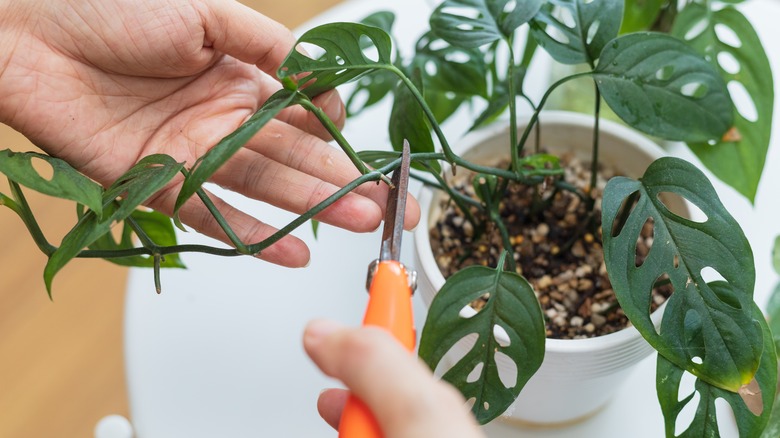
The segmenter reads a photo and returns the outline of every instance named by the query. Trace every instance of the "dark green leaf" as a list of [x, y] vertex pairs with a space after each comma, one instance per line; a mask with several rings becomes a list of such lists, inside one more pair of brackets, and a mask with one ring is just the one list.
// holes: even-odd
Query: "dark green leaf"
[[604, 99], [619, 117], [635, 128], [652, 135], [672, 140], [691, 141], [707, 141], [714, 138], [720, 138], [733, 124], [733, 107], [725, 84], [717, 70], [694, 50], [678, 39], [664, 34], [654, 33], [636, 33], [617, 38], [605, 47], [594, 74], [594, 78]]
[[[602, 206], [602, 220], [605, 262], [613, 288], [626, 315], [653, 347], [672, 362], [713, 385], [735, 391], [750, 380], [758, 366], [762, 347], [754, 341], [761, 338], [760, 328], [752, 313], [752, 296], [755, 280], [755, 272], [751, 248], [738, 224], [722, 205], [714, 189], [701, 171], [691, 164], [679, 159], [666, 157], [653, 162], [639, 182], [621, 176], [610, 180], [605, 189]], [[664, 274], [668, 275], [674, 290], [666, 305], [660, 333], [656, 331], [649, 314], [652, 286]], [[707, 216], [704, 222], [695, 222], [673, 213], [661, 198], [672, 194], [680, 196], [699, 208]], [[640, 231], [650, 221], [653, 228], [653, 243], [645, 260], [639, 267], [636, 263], [636, 244]], [[727, 293], [710, 288], [704, 277], [710, 267], [731, 285]], [[622, 227], [616, 221], [622, 209], [621, 205], [634, 193], [639, 193], [639, 198]]]
[[362, 76], [356, 83], [355, 87], [351, 92], [345, 104], [347, 111], [347, 116], [351, 117], [361, 113], [364, 110], [378, 103], [396, 87], [399, 81], [395, 73], [387, 70], [381, 70], [369, 75]]
[[57, 272], [83, 249], [108, 232], [113, 224], [123, 221], [135, 211], [138, 206], [163, 187], [183, 168], [183, 164], [176, 162], [172, 157], [165, 155], [151, 155], [142, 159], [114, 183], [103, 195], [103, 216], [99, 217], [91, 210], [82, 216], [74, 228], [64, 237], [60, 246], [50, 257], [44, 270], [44, 280], [50, 294], [52, 281]]
[[641, 31], [649, 30], [651, 25], [654, 23], [667, 0], [625, 0], [623, 19], [620, 30], [620, 34], [624, 34]]
[[[19, 153], [7, 149], [0, 152], [0, 172], [4, 173], [7, 177], [21, 185], [50, 196], [72, 200], [88, 206], [99, 215], [102, 214], [102, 187], [73, 168], [65, 161], [43, 154], [33, 152]], [[33, 166], [33, 160], [41, 160], [49, 165], [53, 171], [50, 179], [43, 178]]]
[[[734, 122], [735, 137], [722, 139], [716, 144], [698, 143], [689, 145], [691, 149], [714, 175], [737, 190], [753, 202], [765, 162], [771, 136], [774, 101], [774, 88], [772, 70], [759, 38], [749, 21], [738, 11], [731, 6], [711, 11], [712, 3], [704, 4], [693, 3], [682, 9], [671, 32], [681, 38], [688, 38], [687, 43], [708, 59], [717, 70], [725, 82], [729, 83], [732, 91], [741, 89], [745, 94], [732, 95], [737, 109]], [[740, 42], [720, 40], [716, 27], [729, 30]]]
[[312, 231], [315, 239], [319, 238], [318, 237], [318, 234], [320, 223], [319, 221], [312, 219], [311, 221]]
[[[419, 103], [407, 86], [400, 82], [394, 91], [395, 96], [389, 122], [389, 136], [394, 150], [398, 151], [402, 150], [404, 140], [408, 140], [412, 153], [425, 152], [434, 152], [434, 145], [431, 133], [431, 128], [425, 115]], [[412, 75], [412, 80], [418, 89], [422, 89], [419, 71]]]
[[617, 36], [623, 12], [623, 2], [619, 0], [602, 0], [598, 1], [580, 0], [548, 0], [531, 23], [531, 32], [534, 39], [556, 60], [564, 64], [573, 64], [586, 63], [592, 65], [600, 56], [602, 50], [608, 42]]
[[[482, 425], [503, 413], [514, 400], [528, 380], [540, 366], [544, 355], [545, 329], [542, 312], [533, 290], [526, 280], [517, 274], [480, 266], [472, 266], [458, 272], [449, 278], [432, 302], [422, 334], [419, 352], [422, 359], [433, 369], [457, 342], [470, 335], [476, 335], [478, 339], [465, 356], [443, 375], [443, 379], [455, 385], [467, 399], [474, 399], [473, 411]], [[481, 297], [488, 297], [484, 307], [475, 315], [468, 317], [460, 315], [462, 310]], [[516, 365], [516, 376], [500, 376], [496, 362], [498, 357], [502, 357], [501, 361], [512, 362]], [[508, 340], [498, 340], [495, 334], [503, 332], [508, 336]], [[479, 374], [476, 378], [468, 379], [472, 372]]]
[[509, 39], [517, 28], [535, 16], [541, 6], [542, 0], [513, 1], [509, 0], [446, 0], [435, 9], [430, 18], [431, 30], [437, 35], [456, 47], [475, 48], [502, 39]]
[[361, 160], [371, 167], [376, 168], [380, 168], [391, 163], [392, 161], [397, 160], [400, 156], [398, 152], [371, 150], [359, 151], [358, 155]]
[[[503, 79], [496, 84], [493, 88], [491, 96], [487, 100], [487, 106], [476, 118], [469, 130], [473, 130], [487, 125], [496, 120], [499, 116], [505, 112], [508, 107], [509, 101], [509, 94], [507, 80]], [[522, 84], [526, 72], [525, 68], [519, 67], [514, 70], [514, 84]]]
[[323, 55], [315, 59], [296, 50], [292, 51], [282, 64], [277, 73], [280, 78], [298, 77], [298, 85], [308, 97], [312, 97], [343, 84], [357, 79], [361, 76], [377, 69], [392, 67], [392, 43], [389, 35], [380, 28], [357, 23], [331, 23], [316, 27], [304, 33], [296, 44], [309, 44], [324, 51]]
[[780, 351], [780, 283], [777, 283], [768, 301], [766, 308], [766, 317], [769, 323], [775, 342], [776, 348]]
[[[99, 238], [89, 245], [89, 249], [98, 250], [121, 250], [135, 247], [133, 228], [127, 223], [131, 218], [157, 246], [172, 246], [177, 244], [177, 238], [171, 218], [156, 211], [135, 210], [123, 224], [119, 241], [116, 240], [110, 231]], [[106, 260], [122, 266], [145, 267], [154, 267], [154, 261], [152, 257], [146, 256], [133, 256], [118, 258], [107, 258]], [[167, 254], [159, 265], [164, 268], [186, 268], [178, 254]]]
[[[763, 319], [760, 309], [751, 302], [754, 319], [761, 324], [763, 335], [763, 352], [758, 370], [755, 376], [757, 387], [760, 391], [757, 395], [747, 396], [754, 398], [753, 402], [760, 406], [754, 414], [740, 395], [708, 384], [700, 379], [696, 379], [694, 392], [678, 401], [679, 388], [684, 371], [659, 354], [657, 364], [657, 391], [665, 422], [666, 436], [684, 438], [719, 437], [715, 401], [720, 398], [728, 402], [732, 409], [741, 437], [758, 437], [767, 424], [773, 406], [777, 384], [777, 358], [774, 344], [771, 339], [771, 333]], [[699, 396], [698, 403], [692, 423], [683, 431], [675, 431], [677, 418], [686, 405], [695, 402], [694, 397], [697, 392]], [[721, 283], [712, 285], [713, 289], [725, 286]], [[747, 391], [755, 391], [755, 387], [750, 387]], [[776, 433], [766, 437], [778, 437]], [[731, 417], [723, 419], [729, 421]]]
[[429, 32], [422, 37], [417, 43], [415, 60], [422, 70], [424, 85], [426, 92], [434, 91], [462, 96], [476, 96], [487, 97], [487, 69], [482, 52], [476, 49], [466, 49], [452, 46]]
[[297, 96], [295, 92], [287, 90], [280, 90], [269, 98], [252, 117], [230, 134], [222, 139], [197, 161], [185, 179], [175, 204], [174, 217], [177, 217], [180, 208], [213, 174], [266, 124], [285, 108], [295, 103]]
[[360, 21], [360, 23], [371, 26], [377, 27], [383, 30], [390, 35], [395, 19], [395, 14], [391, 11], [378, 11], [369, 15]]

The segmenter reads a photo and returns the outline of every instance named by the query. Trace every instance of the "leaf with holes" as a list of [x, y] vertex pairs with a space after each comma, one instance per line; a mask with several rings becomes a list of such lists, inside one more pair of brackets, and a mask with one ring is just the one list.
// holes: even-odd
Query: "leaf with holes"
[[306, 32], [299, 38], [297, 45], [308, 44], [325, 52], [316, 59], [294, 49], [283, 62], [276, 74], [281, 78], [297, 77], [298, 86], [307, 96], [312, 97], [358, 78], [377, 69], [392, 68], [392, 44], [390, 36], [381, 28], [358, 23], [330, 23], [313, 28]]
[[[161, 213], [154, 211], [135, 210], [123, 223], [119, 240], [117, 241], [110, 231], [106, 233], [87, 247], [93, 250], [121, 250], [136, 247], [133, 236], [135, 232], [128, 222], [132, 220], [149, 238], [155, 244], [159, 246], [172, 246], [177, 244], [177, 238], [171, 218]], [[144, 267], [154, 267], [154, 261], [152, 257], [146, 256], [131, 256], [118, 258], [106, 258], [107, 261], [123, 266]], [[160, 267], [167, 268], [186, 268], [178, 254], [167, 254], [160, 263]]]
[[503, 39], [509, 39], [517, 28], [532, 19], [538, 12], [542, 4], [542, 0], [527, 0], [523, 1], [501, 0], [446, 0], [438, 6], [430, 16], [430, 28], [434, 33], [454, 46], [465, 48], [476, 48]]
[[[605, 262], [614, 291], [624, 312], [651, 345], [669, 360], [711, 384], [734, 392], [750, 380], [758, 367], [762, 347], [752, 341], [761, 337], [760, 328], [752, 313], [752, 297], [755, 281], [755, 272], [751, 248], [739, 225], [722, 205], [713, 187], [701, 171], [691, 164], [676, 158], [664, 157], [652, 163], [639, 181], [621, 177], [612, 178], [605, 188], [602, 205], [602, 220]], [[656, 281], [667, 274], [675, 291], [667, 302], [660, 333], [656, 331], [650, 316], [651, 289]], [[695, 222], [677, 215], [668, 208], [661, 196], [681, 196], [700, 209], [706, 216], [705, 222]], [[653, 226], [653, 243], [643, 264], [636, 266], [636, 243], [642, 229], [650, 220]], [[702, 275], [711, 268], [732, 286], [726, 290], [710, 288]], [[621, 215], [624, 202], [638, 192], [639, 198], [627, 216]]]
[[80, 251], [108, 232], [113, 224], [123, 221], [135, 211], [138, 206], [163, 187], [183, 168], [183, 163], [177, 163], [172, 157], [165, 155], [151, 155], [145, 157], [118, 179], [114, 183], [103, 195], [103, 216], [99, 218], [93, 211], [87, 211], [64, 237], [59, 247], [49, 258], [44, 270], [44, 279], [49, 295], [54, 276], [61, 270], [64, 265], [77, 256]]
[[[444, 373], [443, 379], [455, 385], [463, 394], [467, 400], [474, 399], [473, 413], [481, 424], [487, 423], [504, 412], [512, 403], [528, 380], [540, 366], [544, 355], [545, 329], [542, 312], [533, 290], [526, 280], [514, 273], [480, 266], [471, 266], [452, 275], [435, 297], [431, 305], [422, 334], [419, 351], [421, 358], [433, 369], [443, 360], [449, 360], [445, 356], [454, 345], [469, 335], [477, 335], [476, 342], [460, 360]], [[488, 296], [483, 308], [475, 314], [469, 303]], [[470, 310], [473, 316], [462, 314]], [[499, 362], [503, 368], [499, 371]]]
[[574, 64], [585, 63], [593, 65], [607, 43], [618, 35], [623, 11], [623, 0], [603, 0], [599, 1], [579, 0], [548, 0], [531, 23], [531, 34], [541, 47], [545, 49], [555, 60], [564, 64]]
[[594, 73], [594, 78], [603, 98], [618, 116], [631, 126], [649, 134], [672, 140], [691, 141], [707, 141], [714, 138], [720, 138], [733, 124], [733, 106], [725, 83], [717, 70], [694, 50], [678, 39], [665, 34], [653, 33], [635, 33], [619, 37], [605, 47]]
[[[72, 200], [86, 205], [98, 214], [102, 215], [102, 198], [103, 188], [93, 181], [76, 170], [63, 160], [43, 154], [32, 152], [18, 153], [7, 149], [0, 152], [0, 172], [5, 174], [10, 179], [21, 185], [50, 196]], [[50, 179], [45, 178], [33, 167], [33, 160], [41, 160], [49, 164], [52, 170], [52, 175]]]
[[690, 148], [713, 174], [753, 202], [765, 163], [771, 135], [774, 101], [774, 87], [771, 67], [758, 35], [748, 20], [732, 6], [710, 11], [712, 4], [691, 3], [683, 9], [676, 20], [672, 32], [710, 60], [729, 87], [736, 109], [734, 124], [735, 135], [720, 139], [715, 145], [702, 142], [689, 144]]
[[301, 97], [292, 91], [282, 89], [271, 96], [256, 113], [229, 135], [223, 138], [196, 162], [185, 179], [181, 189], [177, 197], [174, 209], [174, 218], [178, 221], [178, 211], [191, 196], [228, 160], [267, 123], [287, 107], [297, 102]]
[[[700, 379], [696, 379], [694, 392], [679, 401], [680, 384], [685, 371], [660, 355], [658, 356], [656, 378], [659, 401], [664, 415], [666, 435], [681, 438], [687, 438], [711, 436], [719, 436], [717, 414], [715, 403], [716, 399], [724, 399], [731, 407], [741, 437], [757, 437], [766, 426], [773, 408], [777, 383], [777, 358], [774, 344], [771, 339], [771, 333], [765, 322], [761, 322], [763, 337], [763, 352], [755, 380], [751, 385], [742, 388], [741, 393], [731, 392], [708, 384]], [[675, 430], [678, 417], [687, 404], [696, 402], [695, 395], [699, 396], [692, 423], [682, 431]], [[764, 321], [759, 307], [752, 303], [751, 310], [756, 321]], [[712, 290], [728, 286], [724, 282], [711, 284]]]
[[620, 34], [625, 34], [640, 31], [648, 30], [657, 18], [663, 6], [666, 4], [666, 0], [625, 0], [623, 18], [620, 29]]

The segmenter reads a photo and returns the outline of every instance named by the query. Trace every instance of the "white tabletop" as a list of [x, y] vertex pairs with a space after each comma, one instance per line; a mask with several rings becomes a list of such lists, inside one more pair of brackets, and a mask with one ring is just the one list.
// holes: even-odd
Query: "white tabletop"
[[[249, 258], [221, 258], [190, 253], [183, 258], [189, 269], [163, 271], [163, 295], [155, 294], [151, 270], [133, 269], [129, 277], [126, 311], [126, 360], [132, 422], [139, 438], [174, 437], [333, 437], [337, 434], [318, 417], [315, 403], [321, 388], [339, 385], [321, 375], [304, 354], [301, 344], [303, 327], [311, 318], [324, 317], [355, 325], [360, 323], [367, 297], [364, 287], [366, 267], [378, 255], [379, 233], [356, 235], [323, 224], [316, 241], [306, 226], [294, 233], [309, 243], [313, 254], [310, 267], [298, 270], [284, 269]], [[550, 430], [516, 428], [498, 421], [484, 428], [490, 437], [622, 438], [628, 436], [639, 438], [663, 437], [663, 422], [654, 391], [654, 357], [643, 361], [600, 415], [570, 428]], [[777, 280], [770, 267], [770, 244], [780, 230], [777, 219], [780, 209], [772, 191], [780, 186], [780, 148], [771, 148], [755, 208], [727, 187], [716, 185], [726, 205], [743, 226], [753, 246], [758, 273], [756, 299], [762, 305]], [[306, 29], [321, 22], [356, 20], [380, 8], [397, 12], [396, 34], [402, 35], [400, 46], [410, 48], [425, 23], [432, 1], [406, 0], [353, 1], [336, 7], [301, 28]], [[387, 144], [386, 118], [390, 108], [383, 106], [347, 123], [345, 135], [354, 144], [367, 149]], [[780, 52], [768, 42], [777, 40], [773, 17], [780, 16], [780, 6], [770, 0], [753, 0], [744, 10], [763, 37], [774, 71], [780, 71]], [[220, 190], [219, 194], [265, 221], [281, 227], [291, 219], [291, 215]], [[411, 234], [406, 234], [401, 258], [411, 264]], [[419, 299], [414, 300], [418, 327], [422, 326], [425, 310]], [[190, 233], [180, 237], [185, 242], [208, 242], [207, 238]], [[686, 151], [675, 147], [672, 153], [690, 158]]]

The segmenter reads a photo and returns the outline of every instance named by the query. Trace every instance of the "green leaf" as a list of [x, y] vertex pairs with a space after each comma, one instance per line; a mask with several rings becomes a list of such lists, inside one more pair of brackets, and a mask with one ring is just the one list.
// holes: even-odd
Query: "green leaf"
[[635, 32], [648, 30], [657, 18], [662, 8], [667, 0], [625, 0], [623, 18], [619, 34], [625, 34]]
[[363, 76], [357, 81], [355, 86], [349, 95], [345, 104], [347, 111], [347, 117], [352, 117], [360, 113], [364, 110], [376, 104], [392, 92], [399, 82], [396, 74], [388, 70], [380, 70], [372, 74]]
[[123, 221], [135, 211], [138, 206], [163, 187], [183, 168], [183, 163], [177, 163], [172, 157], [165, 155], [150, 155], [142, 159], [115, 182], [103, 195], [103, 216], [99, 217], [91, 210], [82, 216], [72, 230], [65, 235], [60, 246], [50, 257], [44, 269], [44, 279], [49, 295], [54, 276], [83, 249], [108, 232], [113, 224]]
[[442, 39], [436, 37], [433, 33], [429, 32], [419, 39], [416, 48], [415, 62], [422, 67], [423, 76], [425, 83], [426, 92], [433, 90], [440, 92], [447, 92], [462, 96], [475, 96], [488, 97], [487, 69], [482, 52], [476, 49], [466, 49], [450, 45]]
[[714, 138], [720, 138], [733, 124], [733, 106], [725, 84], [717, 70], [694, 50], [678, 39], [664, 34], [654, 33], [636, 33], [619, 37], [605, 47], [594, 73], [594, 78], [603, 97], [613, 111], [628, 124], [646, 133], [671, 140], [692, 141], [707, 141]]
[[541, 47], [545, 49], [555, 60], [564, 64], [573, 64], [586, 63], [592, 65], [599, 57], [606, 44], [618, 35], [623, 9], [623, 0], [603, 0], [599, 1], [585, 0], [548, 0], [531, 23], [531, 34]]
[[[666, 157], [652, 163], [640, 181], [619, 177], [611, 179], [605, 189], [602, 205], [602, 220], [605, 262], [614, 291], [624, 312], [645, 338], [658, 352], [680, 367], [716, 386], [734, 391], [750, 381], [758, 366], [762, 346], [755, 341], [761, 337], [760, 328], [752, 313], [752, 295], [756, 278], [751, 248], [739, 225], [722, 205], [714, 189], [701, 171], [691, 164], [679, 159]], [[659, 334], [649, 316], [652, 286], [663, 275], [668, 275], [674, 290], [666, 305]], [[677, 215], [661, 200], [662, 196], [677, 195], [689, 201], [706, 215], [705, 222], [695, 222]], [[653, 228], [653, 243], [645, 260], [639, 267], [636, 263], [636, 243], [641, 230], [650, 221]], [[710, 267], [729, 283], [730, 288], [715, 290], [708, 285], [703, 277]], [[623, 202], [637, 192], [639, 198], [622, 227], [617, 222]]]
[[359, 158], [368, 165], [373, 168], [381, 168], [389, 164], [393, 161], [398, 159], [399, 155], [399, 152], [387, 151], [367, 150], [365, 151], [359, 151], [358, 154]]
[[446, 0], [438, 6], [430, 16], [430, 27], [434, 33], [454, 46], [465, 48], [476, 48], [496, 41], [500, 39], [509, 39], [518, 27], [532, 19], [538, 12], [542, 4], [542, 0], [529, 0], [518, 2], [507, 0]]
[[[24, 186], [50, 196], [72, 200], [88, 206], [99, 215], [102, 214], [101, 196], [103, 192], [102, 187], [73, 168], [65, 161], [43, 154], [32, 152], [18, 153], [7, 149], [0, 152], [0, 172], [4, 173], [8, 178]], [[33, 166], [33, 160], [41, 160], [49, 164], [52, 170], [52, 175], [50, 179], [43, 178]]]
[[[462, 359], [445, 372], [442, 378], [456, 386], [463, 394], [467, 400], [474, 399], [473, 411], [481, 425], [486, 423], [503, 413], [512, 403], [528, 380], [540, 366], [544, 355], [545, 329], [542, 312], [533, 290], [526, 280], [514, 273], [480, 266], [472, 266], [458, 272], [448, 279], [431, 304], [421, 338], [419, 352], [421, 357], [433, 370], [451, 348], [464, 337], [476, 335], [478, 339]], [[461, 316], [461, 311], [474, 301], [486, 296], [487, 301], [482, 309], [475, 315], [468, 317]], [[502, 362], [513, 362], [516, 367], [516, 375], [500, 377], [496, 363], [499, 357]], [[497, 340], [496, 334], [504, 331], [508, 339]], [[473, 373], [479, 374], [476, 378], [468, 378]]]
[[321, 222], [313, 219], [311, 221], [312, 231], [315, 239], [319, 238], [318, 237], [318, 234], [320, 223]]
[[178, 217], [178, 211], [189, 198], [228, 160], [267, 123], [287, 107], [295, 103], [297, 98], [300, 98], [295, 92], [283, 89], [272, 95], [252, 117], [230, 134], [222, 139], [196, 162], [185, 179], [176, 201], [174, 209], [174, 218]]
[[299, 39], [296, 45], [309, 44], [324, 51], [323, 55], [315, 59], [296, 50], [291, 51], [276, 74], [281, 78], [297, 76], [299, 86], [307, 96], [311, 97], [357, 79], [361, 76], [377, 69], [392, 67], [392, 42], [390, 36], [382, 29], [372, 26], [356, 23], [331, 23], [316, 27], [306, 32]]
[[[761, 322], [763, 334], [763, 353], [755, 378], [760, 394], [752, 396], [761, 406], [754, 414], [740, 395], [708, 384], [699, 378], [695, 382], [695, 390], [683, 399], [677, 400], [684, 371], [659, 354], [657, 362], [657, 391], [665, 422], [666, 436], [682, 438], [719, 437], [715, 401], [722, 398], [731, 406], [741, 437], [758, 437], [766, 426], [773, 408], [777, 383], [777, 358], [774, 344], [771, 339], [771, 333], [765, 322]], [[686, 405], [693, 402], [697, 392], [699, 397], [692, 423], [683, 431], [675, 433], [677, 418]], [[760, 310], [754, 303], [751, 307], [755, 321], [764, 321]], [[724, 283], [711, 285], [713, 289], [723, 287]], [[777, 437], [776, 433], [767, 437]], [[749, 391], [756, 391], [753, 387]], [[730, 417], [724, 420], [729, 421]]]
[[[172, 246], [177, 244], [177, 238], [171, 218], [161, 213], [154, 211], [135, 210], [123, 223], [122, 230], [119, 241], [116, 240], [110, 231], [106, 233], [89, 245], [89, 249], [98, 250], [116, 250], [129, 249], [136, 246], [133, 238], [134, 234], [133, 228], [129, 224], [130, 217], [157, 246]], [[106, 258], [107, 261], [123, 266], [142, 267], [154, 267], [154, 261], [152, 257], [146, 256], [132, 256], [119, 258]], [[186, 268], [178, 254], [167, 254], [159, 265], [164, 268]]]
[[[434, 152], [435, 148], [431, 133], [431, 128], [421, 106], [413, 94], [405, 84], [399, 83], [394, 91], [395, 97], [389, 120], [389, 136], [394, 150], [398, 151], [402, 150], [404, 140], [408, 140], [412, 153], [427, 152]], [[423, 92], [419, 70], [413, 72], [411, 78], [416, 87]]]
[[376, 27], [381, 29], [390, 34], [395, 21], [395, 14], [391, 11], [377, 11], [365, 17], [364, 19], [360, 20], [360, 23], [367, 25]]
[[[711, 11], [712, 3], [703, 4], [693, 3], [682, 9], [671, 32], [681, 38], [689, 37], [688, 44], [708, 59], [732, 90], [742, 90], [744, 94], [732, 95], [737, 109], [734, 122], [736, 139], [719, 139], [718, 144], [692, 143], [688, 146], [713, 174], [753, 202], [764, 166], [771, 136], [774, 101], [774, 88], [772, 70], [759, 38], [749, 21], [733, 6]], [[716, 27], [726, 30], [740, 42], [720, 40]], [[707, 25], [702, 28], [702, 21]]]
[[780, 236], [776, 236], [772, 252], [772, 261], [773, 267], [776, 273], [780, 274]]

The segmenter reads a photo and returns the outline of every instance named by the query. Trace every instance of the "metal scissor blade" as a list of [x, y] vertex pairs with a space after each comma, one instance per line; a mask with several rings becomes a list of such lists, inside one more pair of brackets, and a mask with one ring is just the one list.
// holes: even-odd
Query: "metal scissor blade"
[[410, 164], [410, 147], [408, 141], [404, 140], [402, 152], [402, 158], [401, 165], [394, 172], [391, 181], [393, 185], [389, 192], [382, 236], [382, 241], [379, 260], [399, 260], [402, 234], [404, 226], [404, 219], [408, 188]]

